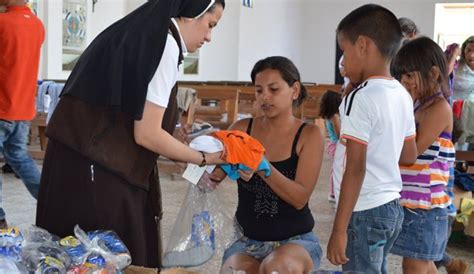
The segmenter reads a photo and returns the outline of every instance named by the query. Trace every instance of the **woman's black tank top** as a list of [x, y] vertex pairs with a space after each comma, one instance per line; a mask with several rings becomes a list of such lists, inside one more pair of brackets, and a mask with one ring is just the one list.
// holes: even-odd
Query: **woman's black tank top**
[[[239, 196], [236, 217], [243, 230], [243, 234], [247, 237], [255, 240], [264, 241], [278, 241], [287, 239], [291, 237], [312, 231], [314, 224], [314, 220], [307, 203], [302, 210], [298, 210], [278, 197], [268, 185], [263, 180], [260, 176], [255, 174], [249, 182], [238, 179], [238, 194]], [[289, 179], [294, 181], [299, 157], [296, 151], [296, 147], [302, 130], [306, 124], [304, 122], [299, 128], [294, 138], [291, 151], [291, 156], [286, 160], [270, 163], [280, 172]], [[253, 120], [251, 118], [246, 132], [251, 136], [251, 131]]]

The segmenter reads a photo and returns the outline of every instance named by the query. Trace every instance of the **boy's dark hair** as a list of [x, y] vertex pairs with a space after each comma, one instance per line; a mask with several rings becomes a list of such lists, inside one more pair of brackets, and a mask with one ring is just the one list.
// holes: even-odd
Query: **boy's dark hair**
[[402, 17], [398, 19], [399, 25], [400, 25], [403, 36], [406, 37], [412, 34], [417, 35], [418, 35], [419, 31], [415, 23], [410, 19], [405, 17]]
[[281, 76], [286, 83], [291, 86], [296, 82], [300, 82], [300, 92], [298, 98], [292, 103], [296, 107], [300, 106], [307, 97], [307, 91], [305, 87], [301, 82], [300, 74], [298, 70], [294, 64], [291, 60], [285, 57], [281, 56], [272, 56], [258, 61], [254, 66], [251, 72], [252, 83], [255, 84], [255, 78], [258, 73], [263, 71], [267, 69], [271, 69], [279, 71]]
[[[419, 37], [405, 44], [399, 51], [393, 61], [393, 67], [394, 76], [399, 80], [403, 74], [410, 72], [417, 72], [419, 73], [422, 86], [421, 89], [426, 90], [429, 86], [429, 82], [433, 80], [430, 75], [431, 70], [434, 65], [440, 69], [440, 75], [437, 82], [444, 95], [447, 99], [450, 95], [448, 84], [448, 73], [446, 56], [440, 47], [432, 40], [426, 37]], [[436, 93], [438, 89], [432, 90], [423, 95], [420, 101]]]
[[353, 43], [362, 35], [366, 36], [373, 40], [382, 55], [389, 60], [393, 58], [400, 46], [402, 34], [400, 26], [396, 17], [391, 11], [381, 6], [374, 4], [367, 4], [355, 9], [342, 19], [337, 28], [337, 33], [342, 34]]
[[471, 36], [465, 40], [462, 45], [461, 50], [460, 64], [465, 64], [466, 62], [465, 55], [464, 50], [465, 52], [465, 49], [469, 44], [474, 43], [474, 36]]
[[338, 92], [331, 90], [327, 90], [324, 94], [321, 100], [320, 107], [320, 112], [319, 114], [321, 118], [325, 119], [329, 119], [334, 115], [338, 113], [339, 113], [339, 105], [341, 104], [342, 100], [342, 96], [340, 92]]

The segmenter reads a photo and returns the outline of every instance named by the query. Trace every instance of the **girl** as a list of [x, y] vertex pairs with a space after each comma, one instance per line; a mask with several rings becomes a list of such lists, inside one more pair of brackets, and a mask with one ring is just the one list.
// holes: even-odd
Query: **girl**
[[[312, 231], [314, 226], [314, 219], [308, 207], [308, 203], [319, 176], [323, 155], [323, 139], [319, 128], [313, 124], [306, 124], [301, 120], [293, 116], [293, 108], [301, 104], [307, 93], [300, 81], [300, 75], [294, 64], [285, 57], [274, 56], [258, 61], [251, 72], [252, 81], [256, 88], [256, 101], [263, 114], [258, 118], [241, 120], [232, 125], [231, 129], [244, 131], [261, 142], [266, 150], [266, 158], [271, 162], [271, 175], [267, 177], [260, 173], [240, 172], [241, 177], [238, 181], [239, 198], [235, 219], [242, 232], [237, 239], [224, 253], [222, 270], [232, 269], [243, 270], [247, 273], [307, 273], [319, 266], [322, 253], [318, 239]], [[213, 175], [215, 180], [222, 180], [224, 176], [216, 171]]]
[[[331, 162], [334, 160], [334, 156], [337, 142], [339, 138], [340, 126], [340, 121], [338, 108], [342, 100], [341, 94], [332, 90], [328, 90], [323, 96], [321, 100], [320, 109], [320, 117], [325, 119], [325, 125], [328, 137], [326, 141], [326, 145], [327, 153], [330, 158]], [[331, 168], [330, 181], [330, 185], [328, 199], [331, 202], [335, 202], [333, 183], [332, 170]]]
[[449, 95], [447, 76], [447, 63], [445, 55], [439, 46], [429, 38], [423, 37], [411, 41], [401, 48], [394, 61], [395, 74], [400, 78], [401, 82], [411, 95], [415, 103], [415, 119], [417, 126], [417, 132], [416, 143], [419, 155], [414, 165], [401, 167], [403, 186], [401, 194], [401, 203], [404, 207], [405, 216], [402, 230], [391, 252], [403, 256], [403, 267], [404, 273], [438, 273], [433, 262], [442, 258], [447, 241], [447, 232], [448, 224], [447, 207], [450, 201], [446, 191], [449, 175], [449, 167], [453, 164], [455, 152], [451, 139], [453, 125], [451, 107], [446, 99]]

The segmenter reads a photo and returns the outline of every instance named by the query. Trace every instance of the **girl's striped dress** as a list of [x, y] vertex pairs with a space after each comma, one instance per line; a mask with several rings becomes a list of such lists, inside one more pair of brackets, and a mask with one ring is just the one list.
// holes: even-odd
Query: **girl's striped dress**
[[446, 190], [450, 174], [450, 168], [453, 164], [455, 159], [455, 150], [451, 138], [451, 134], [443, 132], [437, 139], [424, 153], [419, 156], [414, 164], [410, 166], [400, 166], [403, 184], [403, 188], [401, 194], [401, 204], [405, 207], [415, 209], [424, 209], [428, 210], [434, 208], [446, 208], [450, 203], [450, 197], [447, 195]]

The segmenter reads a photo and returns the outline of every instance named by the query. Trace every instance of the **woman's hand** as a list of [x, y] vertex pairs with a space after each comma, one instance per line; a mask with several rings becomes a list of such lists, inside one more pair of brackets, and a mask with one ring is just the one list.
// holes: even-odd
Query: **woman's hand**
[[247, 182], [250, 181], [250, 180], [253, 176], [254, 175], [254, 171], [250, 170], [240, 170], [239, 168], [238, 172], [240, 176], [241, 179]]
[[209, 175], [209, 179], [217, 183], [219, 183], [223, 180], [224, 180], [227, 175], [226, 174], [220, 167], [216, 167], [212, 173], [210, 174]]

